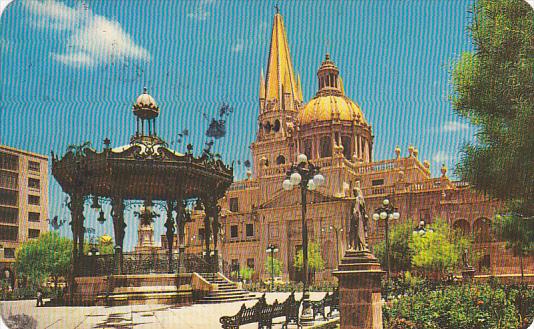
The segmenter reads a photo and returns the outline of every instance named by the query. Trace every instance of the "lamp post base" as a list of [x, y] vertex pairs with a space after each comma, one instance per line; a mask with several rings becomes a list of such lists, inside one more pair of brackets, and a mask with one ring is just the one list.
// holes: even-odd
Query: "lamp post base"
[[337, 270], [332, 273], [339, 279], [340, 315], [340, 329], [383, 329], [382, 313], [381, 288], [381, 279], [384, 274], [377, 259], [367, 250], [353, 250], [349, 249], [346, 252]]
[[310, 295], [309, 291], [305, 291], [303, 292], [302, 303], [302, 312], [300, 318], [300, 323], [304, 326], [312, 326], [314, 323], [313, 315], [310, 302]]

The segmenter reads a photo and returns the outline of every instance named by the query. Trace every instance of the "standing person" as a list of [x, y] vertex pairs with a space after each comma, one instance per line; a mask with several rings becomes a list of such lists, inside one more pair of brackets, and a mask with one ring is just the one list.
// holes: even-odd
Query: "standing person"
[[43, 306], [43, 294], [41, 289], [40, 287], [37, 291], [37, 307], [42, 306]]

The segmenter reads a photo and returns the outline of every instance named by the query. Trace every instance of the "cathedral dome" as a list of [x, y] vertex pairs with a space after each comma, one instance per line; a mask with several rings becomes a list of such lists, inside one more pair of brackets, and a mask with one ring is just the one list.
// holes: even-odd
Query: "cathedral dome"
[[318, 121], [330, 121], [334, 120], [347, 121], [354, 121], [361, 124], [367, 124], [359, 106], [345, 95], [342, 79], [339, 75], [339, 70], [327, 53], [325, 59], [322, 63], [317, 73], [319, 85], [319, 89], [316, 94], [317, 95], [299, 111], [298, 117], [300, 124], [306, 124]]
[[357, 104], [344, 95], [325, 95], [323, 96], [317, 96], [305, 105], [298, 115], [299, 123], [302, 124], [307, 124], [318, 121], [329, 121], [333, 120], [348, 121], [355, 121], [361, 124], [367, 124], [360, 108]]

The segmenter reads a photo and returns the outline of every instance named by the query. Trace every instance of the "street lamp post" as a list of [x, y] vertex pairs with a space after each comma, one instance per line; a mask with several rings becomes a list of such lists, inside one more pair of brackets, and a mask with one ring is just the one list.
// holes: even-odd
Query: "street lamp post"
[[301, 320], [303, 324], [308, 324], [313, 323], [313, 317], [310, 305], [310, 297], [308, 283], [308, 236], [306, 220], [306, 194], [308, 190], [312, 191], [324, 183], [325, 178], [320, 174], [319, 170], [320, 168], [309, 162], [305, 154], [299, 154], [297, 157], [297, 165], [293, 164], [287, 173], [286, 178], [283, 182], [282, 187], [286, 190], [290, 190], [295, 186], [300, 187], [301, 193], [301, 203], [302, 207], [301, 211], [302, 229], [303, 272], [303, 286], [302, 309]]
[[338, 227], [334, 225], [330, 225], [329, 227], [330, 231], [334, 231], [335, 232], [336, 240], [336, 260], [338, 264], [339, 262], [339, 233], [344, 231], [342, 227]]
[[[397, 208], [393, 207], [387, 198], [382, 201], [382, 207], [377, 208], [372, 216], [374, 221], [385, 220], [385, 228], [386, 250], [386, 268], [387, 266], [386, 275], [386, 279], [389, 284], [390, 276], [390, 266], [389, 243], [389, 220], [396, 220], [400, 218], [400, 215]], [[385, 299], [387, 302], [387, 289], [385, 295]]]
[[279, 251], [278, 250], [273, 244], [271, 244], [267, 247], [266, 252], [269, 253], [270, 253], [271, 261], [271, 292], [274, 291], [274, 253]]

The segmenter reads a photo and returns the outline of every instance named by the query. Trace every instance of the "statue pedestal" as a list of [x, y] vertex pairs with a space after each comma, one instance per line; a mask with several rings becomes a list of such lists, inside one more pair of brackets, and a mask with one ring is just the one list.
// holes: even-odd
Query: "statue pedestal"
[[384, 274], [377, 259], [367, 250], [362, 251], [361, 250], [347, 250], [338, 267], [333, 273], [339, 280], [340, 310], [340, 329], [383, 329], [381, 291], [381, 279]]
[[475, 269], [471, 266], [467, 266], [469, 267], [465, 267], [462, 271], [462, 278], [464, 282], [470, 282], [473, 280], [475, 272]]

